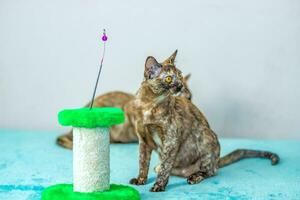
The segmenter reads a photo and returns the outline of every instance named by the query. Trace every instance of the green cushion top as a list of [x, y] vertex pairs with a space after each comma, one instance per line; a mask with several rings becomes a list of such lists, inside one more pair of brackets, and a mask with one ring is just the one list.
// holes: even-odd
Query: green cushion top
[[61, 125], [65, 126], [82, 127], [86, 128], [105, 127], [109, 127], [113, 125], [119, 124], [124, 122], [124, 112], [119, 108], [105, 107], [101, 107], [103, 108], [94, 108], [90, 109], [90, 108], [69, 109], [63, 110], [58, 113], [58, 120]]

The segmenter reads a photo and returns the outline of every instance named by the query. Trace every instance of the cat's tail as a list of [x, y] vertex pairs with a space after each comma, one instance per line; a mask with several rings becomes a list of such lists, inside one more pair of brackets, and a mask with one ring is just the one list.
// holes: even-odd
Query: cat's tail
[[266, 151], [254, 150], [242, 149], [238, 149], [228, 154], [223, 157], [221, 157], [218, 164], [220, 168], [236, 162], [242, 159], [247, 158], [266, 158], [271, 160], [271, 164], [274, 165], [276, 165], [279, 161], [280, 159], [278, 155], [274, 153]]
[[56, 143], [60, 146], [68, 149], [72, 149], [73, 147], [73, 138], [72, 131], [71, 131], [67, 133], [58, 137], [56, 140]]

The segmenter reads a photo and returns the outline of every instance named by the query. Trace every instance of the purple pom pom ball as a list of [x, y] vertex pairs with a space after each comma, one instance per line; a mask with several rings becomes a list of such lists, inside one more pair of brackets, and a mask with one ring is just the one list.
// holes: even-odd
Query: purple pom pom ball
[[102, 37], [102, 41], [107, 41], [107, 39], [108, 39], [106, 35], [104, 34]]

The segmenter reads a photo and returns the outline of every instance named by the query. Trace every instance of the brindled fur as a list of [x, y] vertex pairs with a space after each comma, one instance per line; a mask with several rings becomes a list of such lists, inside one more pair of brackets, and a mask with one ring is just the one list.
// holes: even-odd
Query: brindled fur
[[237, 161], [244, 158], [253, 157], [261, 157], [271, 159], [273, 165], [279, 161], [279, 157], [275, 154], [270, 152], [251, 150], [237, 150], [224, 157], [220, 158], [220, 145], [217, 136], [211, 128], [207, 120], [203, 114], [191, 101], [186, 98], [176, 96], [183, 86], [183, 79], [181, 71], [174, 64], [175, 57], [172, 57], [161, 64], [157, 62], [154, 57], [148, 57], [145, 64], [144, 80], [141, 85], [134, 100], [129, 103], [130, 107], [135, 110], [134, 114], [131, 119], [135, 126], [139, 141], [139, 173], [137, 177], [130, 180], [130, 184], [141, 185], [146, 184], [147, 180], [151, 155], [153, 150], [157, 152], [160, 159], [160, 163], [155, 169], [157, 173], [157, 177], [155, 183], [150, 191], [155, 192], [164, 191], [171, 174], [177, 176], [186, 177], [189, 184], [194, 184], [198, 183], [204, 179], [215, 175], [219, 168]]

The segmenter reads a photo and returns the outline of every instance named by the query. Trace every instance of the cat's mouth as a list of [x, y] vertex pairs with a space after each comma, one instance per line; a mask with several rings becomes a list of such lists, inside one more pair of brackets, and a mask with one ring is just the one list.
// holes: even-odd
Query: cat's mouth
[[179, 84], [176, 84], [172, 86], [171, 85], [170, 90], [172, 94], [177, 94], [181, 91], [183, 86], [181, 84], [177, 85]]

